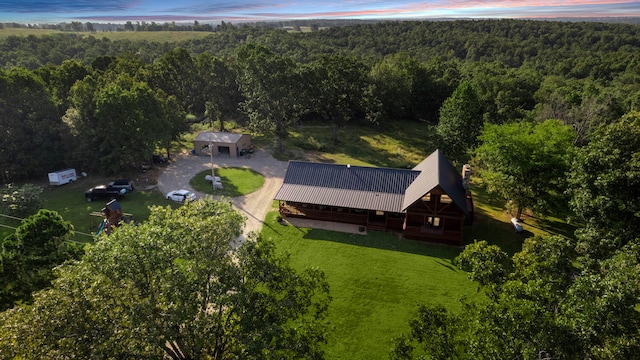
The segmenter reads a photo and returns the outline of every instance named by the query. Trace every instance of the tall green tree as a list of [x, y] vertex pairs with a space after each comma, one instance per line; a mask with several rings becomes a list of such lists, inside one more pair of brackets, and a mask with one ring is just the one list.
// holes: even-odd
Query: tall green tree
[[416, 96], [415, 85], [418, 80], [417, 73], [423, 69], [417, 61], [402, 54], [388, 56], [381, 62], [376, 64], [372, 67], [370, 75], [373, 82], [376, 86], [376, 96], [383, 102], [383, 110], [387, 119], [408, 119], [417, 117], [415, 113]]
[[450, 97], [445, 100], [440, 110], [440, 118], [436, 130], [439, 137], [439, 148], [446, 154], [448, 158], [457, 163], [462, 163], [467, 161], [469, 157], [469, 152], [476, 148], [478, 141], [478, 137], [482, 131], [483, 121], [483, 112], [477, 94], [470, 82], [463, 82], [456, 89]]
[[637, 238], [640, 231], [640, 112], [633, 112], [624, 116], [617, 122], [599, 127], [590, 137], [587, 145], [578, 149], [573, 157], [571, 164], [571, 171], [567, 173], [571, 198], [571, 206], [580, 221], [585, 224], [579, 231], [582, 251], [593, 257], [602, 258]]
[[196, 64], [198, 71], [199, 77], [204, 80], [204, 87], [199, 90], [204, 93], [206, 97], [205, 110], [212, 123], [217, 120], [219, 124], [219, 131], [225, 132], [225, 119], [236, 117], [238, 114], [238, 107], [242, 100], [237, 81], [237, 71], [231, 62], [223, 59], [213, 57], [207, 53], [199, 55], [196, 59]]
[[[454, 260], [457, 266], [468, 272], [470, 279], [479, 283], [478, 292], [482, 286], [500, 286], [506, 279], [508, 273], [510, 261], [507, 254], [495, 245], [490, 245], [484, 240], [475, 242], [466, 246], [464, 251]], [[490, 288], [487, 295], [494, 296], [496, 289]]]
[[466, 76], [472, 80], [483, 112], [484, 122], [499, 124], [524, 120], [535, 107], [534, 95], [540, 84], [539, 73], [528, 67], [513, 68], [497, 61], [489, 63], [465, 63], [463, 69], [470, 73]]
[[597, 81], [568, 79], [558, 76], [547, 76], [535, 93], [536, 105], [535, 117], [541, 121], [552, 118], [560, 120], [573, 128], [576, 134], [574, 142], [578, 145], [585, 145], [593, 131], [601, 125], [613, 123], [623, 115], [621, 95], [614, 94], [616, 90], [605, 87]]
[[272, 243], [252, 236], [235, 252], [231, 245], [241, 233], [244, 217], [234, 210], [230, 202], [202, 199], [174, 209], [153, 207], [149, 219], [137, 226], [124, 225], [89, 248], [81, 261], [61, 267], [52, 288], [36, 294], [33, 305], [21, 306], [0, 315], [0, 326], [3, 336], [0, 340], [0, 353], [9, 357], [54, 358], [125, 358], [220, 359], [321, 358], [324, 333], [322, 323], [328, 304], [328, 286], [321, 272], [312, 268], [298, 273], [290, 267], [286, 257], [278, 256]]
[[515, 216], [519, 219], [525, 209], [544, 210], [547, 205], [556, 203], [556, 199], [563, 193], [565, 188], [564, 181], [575, 135], [570, 127], [556, 120], [548, 120], [542, 123], [536, 124], [521, 122], [500, 125], [486, 124], [479, 138], [481, 144], [475, 151], [475, 165], [484, 185], [490, 193], [499, 195], [515, 212]]
[[37, 72], [47, 85], [52, 98], [58, 109], [59, 114], [63, 115], [70, 106], [69, 97], [69, 93], [75, 82], [83, 79], [90, 74], [90, 68], [76, 60], [64, 60], [60, 66], [46, 66], [38, 69]]
[[79, 257], [82, 247], [68, 241], [73, 232], [73, 228], [70, 222], [66, 221], [55, 211], [41, 209], [35, 214], [25, 219], [14, 233], [2, 240], [0, 248], [0, 310], [5, 310], [19, 303], [26, 303], [32, 300], [32, 293], [50, 286], [54, 276], [53, 268], [61, 264], [65, 261]]
[[57, 156], [61, 150], [60, 132], [63, 128], [54, 103], [43, 81], [32, 72], [25, 69], [16, 69], [7, 71], [0, 70], [0, 134], [0, 182], [7, 183], [33, 176], [40, 175], [48, 169], [57, 166], [61, 163]]
[[303, 110], [303, 105], [298, 98], [303, 88], [301, 78], [296, 65], [292, 60], [276, 54], [263, 46], [248, 44], [237, 50], [237, 60], [240, 70], [239, 81], [241, 93], [245, 99], [241, 105], [241, 109], [249, 118], [251, 127], [261, 132], [274, 134], [277, 138], [279, 151], [284, 152], [283, 140], [288, 137], [290, 128], [298, 119]]
[[138, 165], [150, 158], [153, 152], [168, 128], [168, 123], [161, 98], [146, 83], [138, 82], [126, 76], [120, 76], [117, 81], [106, 85], [96, 93], [96, 105], [95, 118], [102, 127], [96, 131], [104, 133], [103, 143], [97, 144], [103, 167], [106, 171], [116, 172], [130, 164]]
[[179, 139], [181, 135], [189, 129], [189, 125], [186, 114], [180, 105], [179, 105], [175, 96], [169, 96], [160, 90], [156, 90], [156, 97], [162, 107], [161, 118], [155, 120], [164, 127], [160, 133], [156, 147], [164, 147], [167, 158], [171, 158], [171, 144]]
[[312, 91], [312, 98], [319, 113], [333, 125], [333, 142], [338, 143], [338, 128], [345, 125], [349, 120], [359, 115], [364, 116], [367, 110], [367, 100], [369, 85], [366, 65], [352, 57], [334, 55], [320, 58], [314, 65], [313, 71], [314, 75], [311, 85]]
[[184, 117], [182, 112], [175, 110], [175, 99], [168, 97], [164, 92], [151, 89], [147, 83], [136, 80], [128, 74], [110, 72], [101, 77], [88, 77], [74, 85], [72, 92], [73, 107], [68, 110], [64, 119], [74, 135], [81, 153], [91, 152], [93, 156], [84, 158], [83, 164], [88, 168], [114, 173], [134, 165], [138, 165], [150, 158], [157, 146], [165, 146], [169, 140], [175, 137], [177, 132], [184, 130]]
[[204, 118], [206, 108], [206, 104], [209, 94], [207, 93], [209, 77], [201, 76], [196, 59], [184, 48], [178, 48], [169, 51], [165, 54], [153, 64], [148, 75], [150, 84], [154, 88], [162, 89], [166, 94], [175, 96], [178, 102], [183, 108], [185, 112], [195, 115], [199, 119]]

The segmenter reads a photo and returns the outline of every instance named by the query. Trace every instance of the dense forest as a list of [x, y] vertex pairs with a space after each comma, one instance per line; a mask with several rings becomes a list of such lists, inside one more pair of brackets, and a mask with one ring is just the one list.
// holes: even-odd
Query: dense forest
[[[438, 124], [442, 104], [463, 82], [471, 83], [484, 122], [497, 124], [525, 119], [531, 120], [558, 119], [574, 127], [578, 134], [576, 142], [583, 141], [595, 125], [614, 121], [640, 105], [640, 27], [627, 24], [571, 23], [516, 20], [483, 20], [478, 21], [422, 22], [386, 22], [336, 27], [305, 33], [268, 28], [224, 24], [204, 39], [173, 43], [118, 41], [74, 34], [23, 37], [11, 36], [0, 43], [1, 80], [3, 127], [8, 127], [0, 149], [0, 162], [3, 168], [2, 182], [14, 181], [65, 165], [119, 171], [123, 166], [141, 162], [156, 148], [162, 148], [186, 126], [183, 120], [167, 121], [171, 126], [157, 126], [165, 116], [181, 118], [181, 111], [199, 118], [234, 119], [242, 122], [261, 116], [271, 127], [278, 137], [286, 137], [288, 124], [303, 119], [323, 119], [338, 128], [348, 121], [365, 121], [378, 125], [398, 119], [418, 120]], [[155, 119], [136, 135], [128, 133], [128, 140], [145, 135], [151, 148], [129, 153], [125, 150], [114, 163], [106, 147], [111, 133], [126, 132], [100, 106], [107, 106], [100, 98], [116, 101], [109, 91], [144, 92], [164, 103], [142, 111], [155, 114]], [[269, 110], [257, 103], [255, 91], [265, 80], [283, 83], [280, 93], [267, 86], [259, 90], [281, 104], [295, 100], [287, 106]], [[43, 153], [32, 157], [34, 139]], [[281, 67], [282, 73], [267, 71], [270, 66]], [[123, 138], [112, 134], [114, 147]], [[172, 110], [173, 114], [161, 114], [159, 109]], [[166, 105], [172, 101], [178, 102], [179, 108]], [[94, 151], [91, 159], [81, 155]]]
[[[549, 358], [602, 359], [637, 358], [640, 351], [640, 240], [640, 59], [640, 29], [638, 25], [518, 20], [463, 20], [444, 22], [380, 22], [328, 28], [305, 33], [256, 26], [223, 24], [203, 39], [174, 43], [119, 41], [76, 34], [10, 37], [0, 43], [0, 183], [8, 184], [66, 166], [115, 174], [139, 165], [158, 151], [166, 151], [191, 123], [209, 121], [224, 131], [227, 121], [234, 121], [255, 132], [272, 136], [281, 152], [294, 124], [319, 121], [333, 128], [333, 142], [340, 142], [338, 129], [353, 122], [382, 129], [396, 120], [418, 122], [437, 137], [437, 146], [456, 164], [471, 162], [487, 191], [503, 201], [517, 219], [524, 211], [568, 213], [580, 227], [575, 237], [550, 236], [525, 240], [522, 251], [512, 256], [485, 242], [470, 244], [455, 261], [487, 292], [487, 304], [466, 304], [460, 315], [436, 306], [422, 306], [411, 326], [412, 333], [398, 338], [391, 358], [404, 359], [427, 354], [431, 358]], [[47, 340], [24, 323], [47, 314], [46, 295], [33, 307], [4, 315], [17, 340], [23, 333]], [[86, 279], [82, 274], [102, 259], [99, 251], [93, 251], [86, 264], [69, 268], [49, 295], [67, 300], [64, 283], [81, 293]], [[312, 331], [293, 335], [296, 346], [313, 345], [304, 352], [315, 359], [319, 335]], [[129, 351], [106, 331], [97, 351]], [[323, 283], [314, 276], [290, 280], [314, 290]], [[127, 337], [138, 354], [152, 354], [147, 343]], [[255, 335], [233, 350], [256, 349]], [[269, 249], [249, 249], [266, 258], [264, 265], [270, 265]], [[258, 271], [247, 253], [248, 279]], [[265, 309], [250, 307], [249, 316], [272, 310], [265, 301]], [[149, 224], [150, 243], [163, 240]], [[0, 343], [20, 355], [18, 343]], [[193, 351], [200, 356], [210, 350], [207, 344]], [[271, 358], [286, 357], [292, 354], [273, 352]], [[235, 219], [223, 235], [236, 230]], [[248, 295], [268, 283], [244, 290]], [[63, 310], [50, 316], [66, 320]], [[52, 344], [52, 352], [70, 344]], [[148, 234], [140, 233], [130, 238], [145, 239]], [[290, 316], [303, 316], [306, 308]]]

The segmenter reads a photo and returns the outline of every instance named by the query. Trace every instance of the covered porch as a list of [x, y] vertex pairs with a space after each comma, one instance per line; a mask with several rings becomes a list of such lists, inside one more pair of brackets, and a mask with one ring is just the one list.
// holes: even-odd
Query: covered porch
[[346, 223], [364, 226], [369, 230], [390, 231], [388, 230], [402, 231], [402, 226], [404, 222], [404, 214], [378, 211], [330, 206], [291, 202], [279, 201], [279, 212], [284, 217], [294, 217]]

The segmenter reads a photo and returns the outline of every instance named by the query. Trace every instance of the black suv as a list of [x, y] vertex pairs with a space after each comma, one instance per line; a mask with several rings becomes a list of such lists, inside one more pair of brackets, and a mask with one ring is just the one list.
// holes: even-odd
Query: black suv
[[158, 164], [167, 164], [169, 159], [166, 156], [158, 154], [154, 154], [152, 157], [152, 162]]
[[85, 196], [86, 200], [90, 202], [99, 199], [109, 199], [107, 200], [115, 199], [119, 199], [126, 193], [126, 189], [122, 188], [115, 188], [110, 186], [104, 185], [99, 185], [85, 191]]
[[119, 179], [111, 182], [106, 185], [109, 187], [120, 189], [124, 189], [128, 192], [130, 192], [134, 190], [134, 183], [130, 179], [124, 178], [123, 179]]

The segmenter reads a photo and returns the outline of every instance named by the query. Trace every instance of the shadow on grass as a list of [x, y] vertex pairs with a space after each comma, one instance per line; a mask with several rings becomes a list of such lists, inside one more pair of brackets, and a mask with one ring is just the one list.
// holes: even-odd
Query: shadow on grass
[[349, 245], [399, 252], [428, 256], [452, 261], [461, 251], [461, 247], [405, 239], [401, 238], [398, 233], [391, 233], [375, 231], [369, 231], [366, 235], [345, 233], [327, 230], [317, 229], [309, 229], [306, 231], [301, 229], [303, 239], [314, 241], [327, 241]]
[[276, 221], [279, 215], [277, 211], [272, 211], [267, 214], [261, 234], [267, 238], [271, 236], [278, 237], [279, 241], [283, 243], [288, 242], [295, 243], [301, 241], [324, 241], [359, 247], [363, 247], [428, 256], [441, 259], [447, 259], [451, 261], [459, 254], [462, 248], [460, 247], [404, 239], [400, 238], [398, 234], [385, 232], [374, 231], [370, 231], [366, 234], [356, 234], [320, 229], [301, 227], [297, 227], [286, 222], [282, 223]]
[[476, 240], [480, 241], [483, 240], [490, 244], [499, 246], [504, 251], [511, 256], [517, 252], [521, 251], [524, 240], [528, 237], [532, 237], [534, 234], [526, 230], [519, 234], [515, 232], [513, 226], [508, 222], [501, 221], [482, 209], [476, 208], [473, 225], [469, 226], [465, 226], [463, 240], [465, 245], [471, 244]]
[[551, 234], [560, 235], [571, 239], [575, 239], [575, 232], [578, 227], [574, 225], [555, 218], [543, 217], [530, 216], [526, 216], [522, 221], [523, 225], [532, 227], [539, 230], [544, 233]]
[[[355, 163], [359, 165], [370, 165], [395, 168], [411, 168], [425, 157], [437, 147], [434, 135], [425, 124], [411, 122], [387, 123], [384, 128], [365, 124], [354, 123], [339, 129], [338, 134], [338, 141], [335, 145], [332, 138], [332, 127], [318, 127], [308, 128], [303, 126], [296, 128], [285, 142], [285, 149], [301, 149], [315, 161], [331, 163]], [[418, 154], [415, 149], [423, 149], [428, 152]], [[420, 134], [420, 136], [405, 136], [408, 134]], [[306, 144], [312, 137], [313, 144]], [[290, 154], [298, 154], [295, 150]]]

